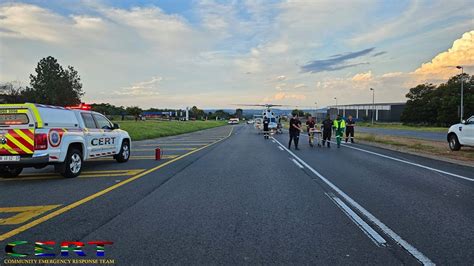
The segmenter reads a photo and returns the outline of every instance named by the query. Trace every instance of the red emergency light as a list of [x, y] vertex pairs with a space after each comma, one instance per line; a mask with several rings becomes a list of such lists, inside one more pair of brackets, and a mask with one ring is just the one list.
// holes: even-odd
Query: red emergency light
[[92, 108], [92, 106], [88, 104], [84, 103], [82, 103], [76, 106], [68, 106], [65, 108], [71, 109], [86, 110], [91, 110]]

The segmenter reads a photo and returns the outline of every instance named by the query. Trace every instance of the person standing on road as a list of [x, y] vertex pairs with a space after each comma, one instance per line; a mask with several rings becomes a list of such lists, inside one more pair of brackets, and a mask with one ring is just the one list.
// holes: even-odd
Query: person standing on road
[[315, 125], [316, 123], [313, 117], [310, 115], [307, 120], [306, 123], [307, 131], [309, 139], [309, 144], [312, 148], [313, 146], [312, 140], [314, 140], [312, 133], [313, 135], [314, 133]]
[[342, 119], [341, 115], [338, 115], [336, 120], [334, 120], [333, 128], [334, 126], [336, 133], [336, 135], [337, 147], [340, 148], [341, 141], [343, 137], [346, 125], [344, 119]]
[[349, 135], [350, 137], [351, 143], [354, 143], [354, 133], [355, 121], [354, 121], [352, 116], [350, 114], [346, 123], [346, 136], [345, 140], [346, 144], [348, 141]]
[[327, 114], [326, 119], [323, 121], [321, 126], [323, 131], [323, 137], [322, 146], [324, 146], [327, 140], [327, 147], [330, 148], [330, 144], [332, 132], [333, 122], [330, 118], [330, 116], [331, 115]]
[[301, 128], [301, 123], [299, 119], [298, 118], [298, 114], [294, 114], [289, 123], [289, 133], [290, 137], [289, 142], [288, 149], [291, 149], [291, 144], [293, 140], [294, 142], [295, 150], [299, 150], [298, 146], [299, 138], [300, 133], [302, 129]]
[[265, 139], [269, 139], [269, 120], [267, 116], [264, 116], [263, 123], [264, 137]]

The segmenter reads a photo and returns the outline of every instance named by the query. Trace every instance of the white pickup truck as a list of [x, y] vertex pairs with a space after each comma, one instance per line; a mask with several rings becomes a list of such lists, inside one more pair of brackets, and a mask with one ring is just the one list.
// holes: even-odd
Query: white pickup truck
[[449, 144], [450, 149], [454, 151], [458, 151], [463, 146], [469, 146], [474, 147], [474, 116], [472, 116], [467, 120], [463, 121], [462, 123], [456, 124], [451, 126], [448, 131], [447, 140]]
[[104, 116], [99, 113], [91, 111], [89, 106], [81, 104], [80, 106], [72, 108], [27, 103], [23, 104], [0, 104], [0, 177], [9, 178], [18, 176], [25, 167], [34, 167], [39, 169], [51, 164], [55, 165], [55, 170], [65, 177], [77, 177], [81, 172], [84, 161], [99, 157], [112, 156], [119, 162], [127, 162], [130, 156], [131, 138], [127, 132], [119, 129], [118, 125], [111, 122]]

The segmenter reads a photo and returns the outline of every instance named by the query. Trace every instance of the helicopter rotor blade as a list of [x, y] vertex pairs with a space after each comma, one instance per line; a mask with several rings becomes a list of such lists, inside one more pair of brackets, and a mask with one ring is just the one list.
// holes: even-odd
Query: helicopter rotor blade
[[267, 108], [274, 107], [281, 107], [290, 106], [290, 105], [274, 104], [234, 104], [232, 105], [243, 106], [250, 106], [267, 107]]

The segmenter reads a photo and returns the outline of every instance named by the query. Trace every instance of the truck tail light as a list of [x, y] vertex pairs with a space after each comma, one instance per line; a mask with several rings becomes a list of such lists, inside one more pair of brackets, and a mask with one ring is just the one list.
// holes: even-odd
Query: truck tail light
[[39, 134], [35, 134], [35, 150], [46, 150], [48, 147], [48, 138], [47, 134], [41, 133]]

